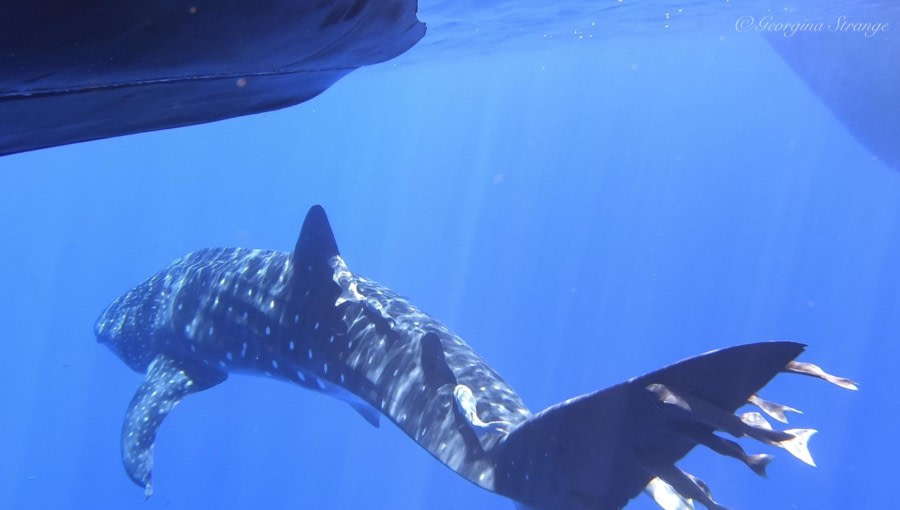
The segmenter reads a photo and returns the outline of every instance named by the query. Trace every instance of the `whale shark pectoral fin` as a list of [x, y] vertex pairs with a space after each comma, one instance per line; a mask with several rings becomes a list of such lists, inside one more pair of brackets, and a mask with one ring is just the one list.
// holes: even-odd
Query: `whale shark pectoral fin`
[[380, 428], [380, 413], [371, 406], [363, 402], [348, 402], [349, 405], [370, 424], [376, 428]]
[[173, 359], [161, 353], [150, 363], [144, 380], [134, 395], [128, 408], [122, 430], [121, 445], [123, 462], [128, 474], [134, 482], [145, 488], [145, 497], [152, 495], [151, 473], [153, 462], [153, 448], [157, 432], [162, 422], [172, 409], [186, 396], [212, 387], [222, 382], [227, 378], [227, 374], [205, 366]]

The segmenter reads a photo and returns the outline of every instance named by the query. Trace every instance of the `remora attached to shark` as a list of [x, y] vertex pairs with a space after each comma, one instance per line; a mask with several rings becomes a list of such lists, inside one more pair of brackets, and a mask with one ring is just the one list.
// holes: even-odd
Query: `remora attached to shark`
[[732, 414], [748, 402], [782, 423], [793, 408], [761, 399], [755, 394], [781, 371], [810, 375], [855, 390], [854, 382], [828, 374], [815, 365], [794, 361], [805, 346], [790, 342], [757, 343], [713, 351], [532, 414], [508, 384], [456, 334], [397, 295], [374, 282], [351, 272], [341, 257], [323, 208], [310, 209], [293, 253], [233, 248], [204, 249], [183, 257], [116, 300], [95, 323], [96, 336], [133, 369], [147, 375], [129, 405], [122, 432], [122, 457], [129, 476], [150, 495], [153, 445], [162, 420], [185, 396], [223, 383], [229, 372], [263, 374], [343, 398], [374, 425], [382, 413], [441, 462], [476, 485], [514, 500], [522, 508], [553, 510], [618, 510], [643, 490], [666, 509], [690, 509], [695, 501], [711, 509], [720, 509], [705, 483], [674, 465], [698, 443], [741, 461], [761, 475], [772, 455], [746, 453], [738, 443], [718, 435], [717, 431], [782, 447], [809, 464], [814, 464], [805, 444], [814, 429], [774, 430], [761, 413]]

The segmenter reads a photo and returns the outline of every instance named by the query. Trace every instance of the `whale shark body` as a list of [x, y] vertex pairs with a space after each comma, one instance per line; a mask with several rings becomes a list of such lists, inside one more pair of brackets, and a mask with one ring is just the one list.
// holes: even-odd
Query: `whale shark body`
[[161, 422], [185, 396], [223, 383], [230, 372], [267, 375], [343, 399], [374, 425], [382, 414], [445, 465], [478, 486], [512, 499], [521, 508], [549, 510], [618, 510], [643, 491], [667, 509], [689, 509], [696, 501], [711, 509], [720, 509], [705, 483], [674, 465], [698, 443], [739, 460], [761, 475], [772, 456], [765, 454], [750, 455], [736, 442], [714, 433], [720, 431], [735, 437], [747, 436], [783, 448], [812, 465], [806, 442], [814, 429], [775, 430], [758, 411], [735, 416], [735, 409], [749, 402], [781, 422], [792, 408], [761, 399], [755, 393], [781, 371], [815, 376], [854, 390], [852, 381], [830, 375], [814, 365], [795, 361], [805, 346], [790, 342], [757, 343], [719, 350], [686, 360], [595, 393], [578, 396], [533, 415], [513, 389], [454, 332], [387, 288], [350, 271], [340, 254], [323, 208], [310, 209], [293, 253], [235, 248], [204, 249], [183, 257], [114, 301], [95, 323], [95, 335], [133, 369], [146, 375], [128, 407], [120, 441], [126, 473], [150, 495], [154, 444]]

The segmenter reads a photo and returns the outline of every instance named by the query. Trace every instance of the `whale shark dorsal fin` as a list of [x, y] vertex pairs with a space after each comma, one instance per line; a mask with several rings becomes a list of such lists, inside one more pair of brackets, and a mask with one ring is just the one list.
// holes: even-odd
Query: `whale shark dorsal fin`
[[314, 205], [307, 213], [297, 242], [292, 256], [296, 259], [310, 260], [319, 258], [326, 260], [339, 254], [335, 239], [327, 217], [321, 205]]
[[[316, 204], [308, 211], [295, 247], [291, 255], [292, 278], [295, 289], [301, 289], [308, 296], [312, 295], [324, 299], [318, 292], [334, 281], [334, 262], [339, 253], [330, 224], [323, 208]], [[336, 285], [331, 291], [336, 292], [335, 299], [340, 292]]]
[[166, 416], [185, 396], [210, 388], [222, 382], [227, 378], [227, 374], [204, 365], [173, 359], [164, 354], [159, 354], [149, 364], [144, 381], [135, 393], [128, 408], [122, 430], [121, 447], [123, 462], [127, 472], [134, 482], [145, 488], [145, 498], [152, 494], [151, 480], [153, 460], [153, 447], [158, 430]]

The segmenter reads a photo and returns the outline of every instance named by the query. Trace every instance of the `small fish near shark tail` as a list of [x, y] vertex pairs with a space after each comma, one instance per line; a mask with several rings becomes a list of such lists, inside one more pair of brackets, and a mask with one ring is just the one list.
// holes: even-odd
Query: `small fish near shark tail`
[[645, 491], [665, 510], [693, 510], [695, 501], [711, 510], [725, 510], [713, 498], [709, 487], [698, 478], [679, 469], [674, 464], [698, 444], [738, 460], [763, 477], [771, 454], [747, 454], [739, 444], [714, 433], [720, 431], [737, 438], [745, 436], [786, 450], [808, 464], [814, 464], [806, 445], [814, 429], [774, 430], [760, 413], [733, 414], [739, 407], [749, 403], [757, 406], [778, 421], [786, 421], [784, 412], [797, 410], [759, 398], [756, 393], [780, 372], [800, 373], [820, 378], [854, 390], [856, 383], [830, 375], [814, 365], [792, 361], [805, 350], [803, 345], [790, 342], [773, 342], [744, 345], [710, 352], [680, 362], [601, 391], [573, 398], [538, 413], [513, 430], [494, 450], [496, 491], [517, 501], [521, 508], [540, 510], [619, 510], [640, 493]]

